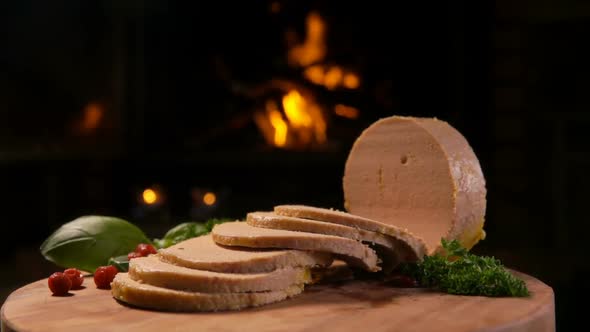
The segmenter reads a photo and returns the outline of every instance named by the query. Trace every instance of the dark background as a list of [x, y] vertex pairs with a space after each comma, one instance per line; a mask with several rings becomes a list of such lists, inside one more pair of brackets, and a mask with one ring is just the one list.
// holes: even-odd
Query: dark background
[[[0, 282], [0, 302], [15, 288], [49, 275], [57, 268], [44, 260], [37, 249], [43, 240], [63, 223], [85, 214], [116, 215], [134, 222], [154, 238], [181, 221], [218, 217], [243, 218], [247, 212], [268, 209], [277, 204], [296, 203], [342, 208], [341, 176], [349, 148], [360, 132], [378, 118], [393, 115], [435, 116], [449, 122], [467, 138], [480, 159], [488, 186], [487, 239], [473, 249], [478, 253], [494, 255], [512, 267], [537, 277], [555, 289], [558, 329], [566, 331], [583, 312], [575, 303], [588, 293], [587, 277], [590, 267], [586, 254], [587, 220], [585, 193], [590, 185], [588, 143], [590, 97], [590, 5], [583, 1], [501, 1], [443, 2], [396, 5], [375, 2], [313, 1], [200, 2], [164, 1], [28, 1], [5, 1], [0, 4], [0, 216], [3, 237]], [[285, 93], [276, 83], [278, 79], [313, 95], [323, 110], [327, 124], [327, 142], [278, 148], [265, 140], [253, 118], [267, 100]], [[315, 9], [326, 26], [326, 54], [318, 64], [346, 68], [361, 77], [357, 89], [328, 89], [303, 79], [303, 68], [288, 64], [287, 51], [306, 35], [305, 18]], [[354, 120], [333, 113], [336, 104], [351, 105], [360, 111]], [[154, 187], [160, 199], [150, 206], [141, 201], [142, 191]], [[202, 194], [214, 192], [218, 200], [211, 206], [202, 203]]]

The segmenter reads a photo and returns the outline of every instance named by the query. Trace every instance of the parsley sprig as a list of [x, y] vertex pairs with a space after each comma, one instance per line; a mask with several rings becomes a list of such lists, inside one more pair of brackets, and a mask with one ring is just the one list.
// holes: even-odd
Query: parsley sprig
[[470, 253], [455, 240], [450, 241], [442, 240], [443, 253], [437, 253], [433, 255], [424, 257], [423, 261], [417, 264], [410, 264], [402, 267], [402, 272], [415, 278], [421, 286], [436, 289], [450, 294], [463, 295], [476, 295], [492, 297], [500, 297], [504, 296], [521, 297], [528, 296], [529, 292], [524, 281], [516, 277], [507, 270], [498, 259], [492, 257], [475, 255]]

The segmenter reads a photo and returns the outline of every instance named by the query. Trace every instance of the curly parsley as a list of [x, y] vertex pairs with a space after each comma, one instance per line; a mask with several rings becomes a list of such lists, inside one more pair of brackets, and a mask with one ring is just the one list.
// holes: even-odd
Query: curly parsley
[[463, 248], [457, 240], [449, 241], [442, 239], [442, 246], [445, 253], [438, 253], [431, 256], [425, 256], [423, 261], [417, 264], [410, 264], [402, 266], [402, 272], [415, 278], [421, 286], [436, 289], [450, 294], [463, 295], [476, 295], [492, 297], [510, 296], [515, 297], [529, 296], [529, 292], [524, 281], [516, 277], [506, 270], [500, 261], [493, 257], [479, 256], [469, 253], [467, 249]]

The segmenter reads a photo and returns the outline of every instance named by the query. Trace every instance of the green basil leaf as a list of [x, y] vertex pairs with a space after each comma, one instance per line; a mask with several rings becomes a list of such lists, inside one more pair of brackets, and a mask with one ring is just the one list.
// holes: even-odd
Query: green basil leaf
[[231, 219], [227, 218], [212, 218], [214, 219], [210, 219], [206, 222], [205, 226], [207, 230], [207, 232], [211, 232], [215, 225], [220, 224], [231, 221]]
[[111, 257], [108, 262], [107, 265], [111, 265], [115, 266], [118, 270], [120, 272], [127, 272], [129, 268], [129, 260], [127, 255], [123, 255], [115, 257]]
[[104, 216], [83, 216], [63, 225], [45, 240], [40, 248], [42, 255], [48, 260], [53, 262], [59, 266], [66, 268], [72, 267], [92, 273], [100, 266], [106, 265], [110, 258], [126, 254], [134, 250], [139, 243], [152, 243], [137, 226], [119, 218]]
[[191, 238], [200, 236], [209, 233], [204, 223], [190, 222], [186, 222], [178, 225], [174, 227], [167, 232], [162, 239], [156, 239], [154, 242], [158, 248], [165, 248], [175, 244]]

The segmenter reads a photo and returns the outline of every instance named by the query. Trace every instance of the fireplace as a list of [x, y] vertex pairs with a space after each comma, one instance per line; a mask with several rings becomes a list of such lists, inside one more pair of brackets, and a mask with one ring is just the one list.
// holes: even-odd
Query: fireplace
[[[243, 218], [246, 212], [269, 209], [275, 204], [298, 203], [343, 209], [341, 176], [349, 149], [362, 130], [379, 118], [392, 115], [436, 116], [452, 122], [476, 146], [485, 164], [487, 142], [479, 131], [486, 127], [488, 105], [480, 90], [486, 81], [487, 49], [465, 48], [466, 40], [484, 42], [488, 27], [485, 18], [491, 15], [483, 5], [473, 5], [475, 12], [465, 14], [459, 5], [435, 4], [428, 10], [412, 4], [351, 3], [324, 1], [191, 2], [154, 0], [150, 1], [67, 1], [57, 4], [35, 1], [13, 3], [0, 22], [11, 34], [6, 37], [6, 50], [0, 57], [0, 157], [4, 190], [0, 192], [0, 200], [8, 207], [1, 212], [2, 220], [20, 220], [12, 224], [18, 260], [35, 261], [39, 264], [20, 264], [15, 274], [27, 279], [42, 278], [50, 268], [39, 256], [37, 247], [56, 226], [84, 214], [116, 215], [136, 223], [155, 238], [176, 223], [214, 217]], [[472, 36], [454, 22], [469, 20]]]

